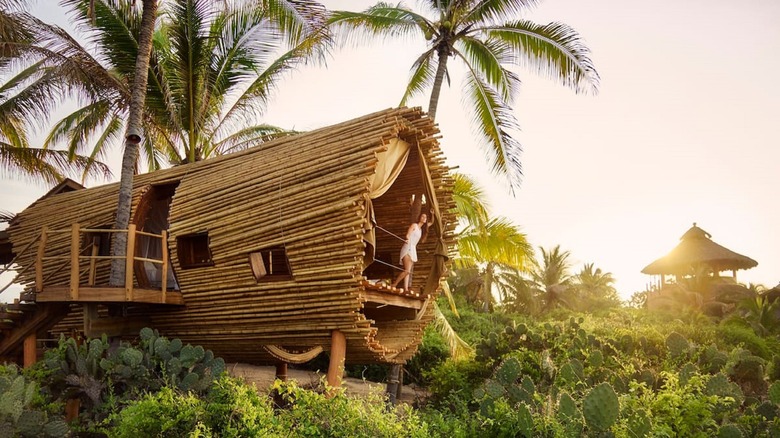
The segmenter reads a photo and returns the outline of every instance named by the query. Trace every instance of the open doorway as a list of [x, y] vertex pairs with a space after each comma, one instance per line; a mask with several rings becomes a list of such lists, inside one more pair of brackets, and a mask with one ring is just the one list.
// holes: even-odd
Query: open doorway
[[[169, 216], [172, 199], [179, 184], [178, 182], [150, 186], [142, 196], [137, 207], [134, 220], [137, 230], [153, 234], [159, 234], [169, 228]], [[158, 289], [162, 287], [162, 264], [146, 261], [136, 261], [134, 268], [139, 287], [151, 289]], [[162, 259], [162, 251], [168, 251], [167, 242], [161, 242], [160, 238], [142, 235], [137, 236], [135, 256], [152, 259]], [[167, 277], [166, 285], [168, 290], [177, 290], [179, 289], [173, 269], [168, 256]]]

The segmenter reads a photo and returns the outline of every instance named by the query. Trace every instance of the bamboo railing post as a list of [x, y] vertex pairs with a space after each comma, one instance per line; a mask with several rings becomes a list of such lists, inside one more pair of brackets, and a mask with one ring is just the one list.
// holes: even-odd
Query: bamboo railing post
[[167, 235], [167, 231], [163, 230], [161, 233], [161, 255], [162, 271], [161, 273], [162, 303], [166, 303], [167, 295], [167, 276], [168, 262]]
[[126, 266], [125, 270], [125, 297], [127, 301], [133, 301], [133, 278], [134, 258], [136, 234], [136, 224], [129, 224], [127, 232], [128, 233], [127, 240]]
[[79, 275], [80, 271], [79, 266], [79, 239], [80, 227], [79, 223], [73, 223], [71, 227], [71, 249], [70, 253], [71, 259], [70, 282], [70, 300], [78, 300], [79, 296]]
[[99, 248], [94, 239], [93, 238], [90, 257], [89, 270], [88, 286], [94, 286], [95, 282], [96, 272], [96, 265]]
[[42, 292], [43, 288], [43, 259], [45, 252], [45, 247], [47, 242], [48, 232], [48, 226], [43, 226], [42, 228], [40, 241], [38, 247], [35, 264], [35, 284], [36, 292]]

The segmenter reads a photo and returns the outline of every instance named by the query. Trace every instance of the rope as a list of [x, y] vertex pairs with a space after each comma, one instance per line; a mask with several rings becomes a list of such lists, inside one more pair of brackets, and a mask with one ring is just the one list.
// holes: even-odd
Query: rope
[[399, 236], [377, 225], [376, 228], [381, 230], [400, 240], [405, 242], [406, 240], [406, 239]]
[[374, 259], [373, 262], [375, 263], [379, 263], [393, 268], [394, 269], [401, 271], [405, 270], [397, 266], [383, 261], [378, 259]]

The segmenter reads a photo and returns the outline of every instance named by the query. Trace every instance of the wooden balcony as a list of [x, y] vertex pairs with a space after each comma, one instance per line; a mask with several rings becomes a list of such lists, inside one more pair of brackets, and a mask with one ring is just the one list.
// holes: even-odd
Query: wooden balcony
[[[176, 290], [168, 290], [167, 283], [169, 274], [168, 266], [167, 233], [154, 234], [136, 230], [135, 224], [131, 224], [127, 230], [81, 228], [78, 223], [74, 223], [69, 230], [53, 230], [43, 227], [38, 244], [38, 250], [35, 261], [35, 302], [119, 303], [124, 302], [176, 305], [184, 305], [181, 293]], [[84, 233], [127, 233], [127, 254], [120, 256], [98, 255], [98, 246], [94, 243], [82, 248]], [[98, 260], [123, 259], [125, 266], [125, 277], [123, 285], [116, 287], [96, 283]], [[161, 287], [157, 289], [139, 287], [140, 282], [134, 277], [136, 262], [148, 262], [161, 266]], [[54, 233], [70, 233], [70, 254], [66, 256], [47, 256], [47, 242]], [[138, 235], [160, 240], [161, 259], [148, 258], [136, 256], [136, 242]], [[60, 280], [48, 280], [65, 269], [69, 271], [69, 280], [64, 283]]]

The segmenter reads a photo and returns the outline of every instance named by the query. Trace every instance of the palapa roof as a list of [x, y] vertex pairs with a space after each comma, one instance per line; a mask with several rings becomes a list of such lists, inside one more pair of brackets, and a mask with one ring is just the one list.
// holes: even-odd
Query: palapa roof
[[730, 250], [712, 241], [711, 235], [695, 224], [680, 238], [681, 242], [665, 256], [656, 260], [642, 269], [642, 273], [652, 275], [675, 274], [685, 274], [690, 273], [692, 268], [699, 266], [708, 266], [716, 272], [731, 270], [749, 269], [754, 267], [758, 264], [755, 260]]

